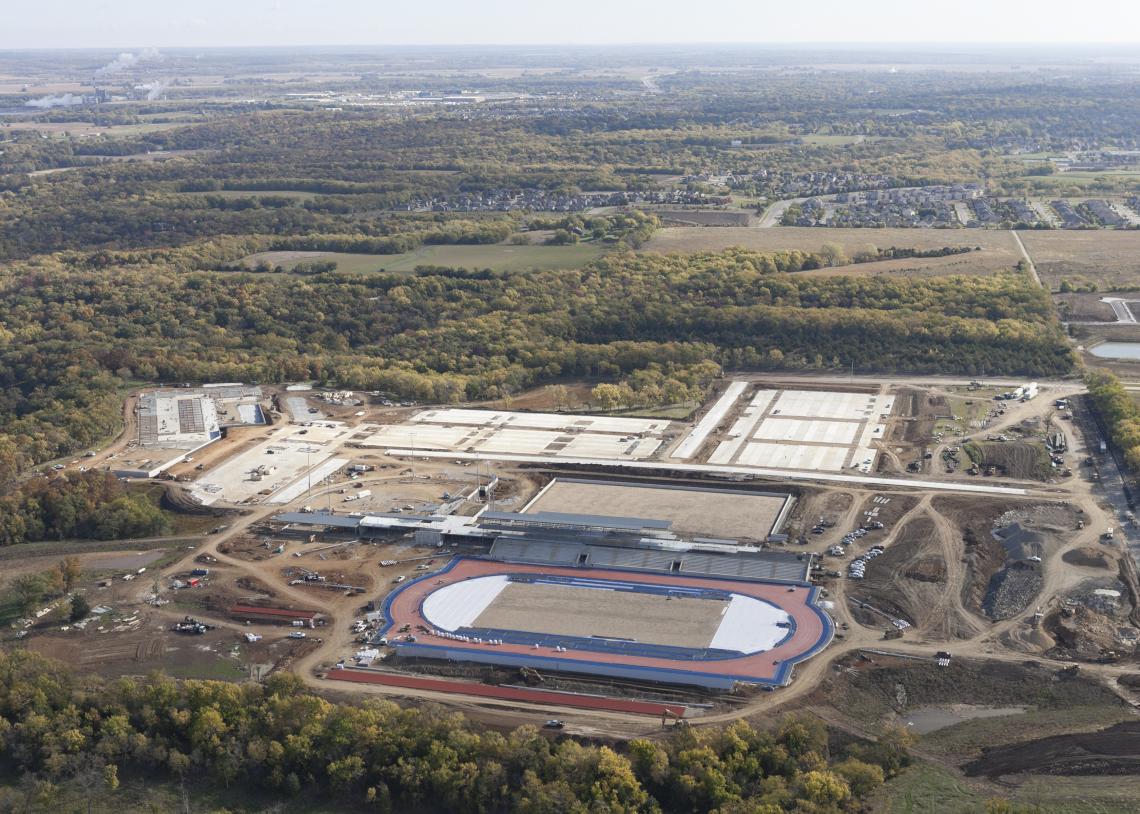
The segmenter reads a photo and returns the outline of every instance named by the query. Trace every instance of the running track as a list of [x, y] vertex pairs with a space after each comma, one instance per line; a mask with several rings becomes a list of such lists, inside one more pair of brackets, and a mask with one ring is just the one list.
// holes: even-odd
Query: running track
[[772, 649], [731, 659], [714, 661], [688, 660], [683, 661], [632, 654], [578, 650], [556, 653], [547, 649], [541, 652], [524, 645], [505, 643], [490, 649], [488, 645], [435, 638], [427, 634], [419, 635], [420, 643], [392, 642], [402, 654], [461, 660], [464, 652], [514, 656], [512, 660], [501, 659], [500, 664], [527, 663], [538, 668], [574, 670], [576, 665], [596, 674], [630, 677], [630, 672], [606, 672], [605, 665], [631, 667], [641, 679], [712, 686], [704, 678], [730, 686], [733, 681], [778, 685], [788, 683], [793, 665], [819, 651], [830, 642], [833, 631], [829, 618], [813, 604], [817, 589], [811, 586], [758, 582], [745, 582], [720, 578], [606, 569], [507, 563], [458, 557], [440, 571], [427, 574], [398, 588], [386, 598], [383, 608], [387, 624], [383, 632], [395, 631], [404, 625], [433, 627], [433, 622], [422, 615], [422, 604], [427, 596], [444, 586], [480, 576], [508, 573], [567, 576], [638, 583], [650, 586], [678, 586], [724, 590], [750, 596], [777, 606], [790, 615], [794, 626], [788, 636]]
[[652, 702], [580, 695], [569, 693], [509, 687], [499, 687], [482, 684], [434, 679], [382, 672], [348, 669], [332, 670], [326, 675], [329, 679], [376, 684], [411, 689], [458, 694], [537, 704], [661, 716], [667, 711], [681, 717], [685, 711], [684, 705], [670, 705]]

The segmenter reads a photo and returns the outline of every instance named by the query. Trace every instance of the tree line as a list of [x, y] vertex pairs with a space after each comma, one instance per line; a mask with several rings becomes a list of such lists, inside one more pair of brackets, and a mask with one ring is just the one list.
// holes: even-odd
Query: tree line
[[478, 729], [460, 715], [427, 704], [409, 709], [378, 699], [349, 704], [332, 703], [306, 691], [293, 674], [276, 673], [261, 685], [200, 681], [175, 682], [160, 675], [102, 683], [78, 676], [33, 652], [0, 653], [0, 740], [11, 769], [39, 794], [45, 811], [76, 784], [113, 799], [119, 773], [144, 772], [150, 782], [209, 783], [223, 789], [257, 790], [270, 799], [332, 800], [353, 810], [544, 814], [651, 814], [673, 812], [716, 812], [720, 814], [836, 814], [859, 811], [883, 782], [909, 764], [909, 736], [903, 730], [888, 730], [875, 742], [855, 742], [833, 749], [825, 725], [808, 716], [788, 716], [761, 731], [740, 720], [725, 728], [680, 728], [663, 740], [636, 739], [621, 747], [587, 744], [568, 737], [546, 738], [532, 725], [507, 733]]

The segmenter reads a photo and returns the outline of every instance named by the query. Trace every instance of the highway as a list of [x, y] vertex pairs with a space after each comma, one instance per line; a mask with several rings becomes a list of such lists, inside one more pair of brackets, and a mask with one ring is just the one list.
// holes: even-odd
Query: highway
[[567, 457], [551, 455], [526, 455], [503, 453], [476, 453], [402, 449], [386, 449], [385, 455], [403, 457], [480, 461], [484, 460], [514, 463], [530, 463], [550, 466], [565, 465], [618, 468], [626, 471], [661, 472], [685, 472], [731, 478], [743, 476], [753, 476], [773, 479], [844, 483], [873, 487], [894, 488], [901, 487], [946, 492], [1014, 496], [1020, 497], [1032, 494], [1029, 490], [1021, 488], [975, 484], [877, 477], [869, 475], [852, 475], [811, 471], [788, 470], [729, 465], [689, 464]]

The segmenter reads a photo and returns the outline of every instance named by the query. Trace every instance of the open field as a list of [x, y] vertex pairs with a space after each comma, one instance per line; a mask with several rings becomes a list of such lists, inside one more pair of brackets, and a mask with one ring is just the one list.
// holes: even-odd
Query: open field
[[410, 252], [388, 255], [329, 252], [265, 252], [252, 255], [244, 259], [245, 264], [253, 266], [263, 261], [291, 269], [301, 262], [324, 261], [336, 261], [339, 272], [354, 273], [384, 272], [411, 273], [419, 266], [439, 266], [480, 270], [488, 268], [500, 271], [512, 272], [578, 268], [604, 255], [603, 247], [591, 244], [580, 244], [569, 246], [516, 246], [504, 244], [490, 245], [441, 245], [425, 246]]
[[881, 249], [893, 246], [920, 249], [964, 246], [981, 247], [982, 251], [944, 257], [901, 259], [845, 266], [804, 273], [821, 274], [983, 274], [1014, 267], [1020, 258], [1015, 242], [1007, 232], [987, 230], [801, 228], [793, 227], [756, 228], [744, 227], [700, 228], [679, 227], [659, 229], [642, 251], [662, 253], [716, 251], [736, 246], [763, 252], [788, 250], [817, 251], [826, 243], [837, 243], [849, 256], [871, 244]]
[[1052, 231], [1022, 231], [1020, 235], [1035, 264], [1044, 284], [1054, 291], [1058, 289], [1062, 279], [1095, 283], [1102, 291], [1108, 289], [1140, 289], [1140, 231], [1092, 230], [1056, 230]]
[[671, 520], [673, 531], [699, 535], [762, 539], [770, 533], [787, 500], [788, 496], [721, 489], [580, 480], [558, 478], [526, 510], [531, 513], [541, 511], [594, 514]]
[[888, 783], [879, 794], [880, 810], [888, 814], [973, 814], [979, 810], [985, 799], [957, 778], [955, 773], [936, 764], [922, 763], [910, 767]]
[[231, 199], [268, 197], [287, 198], [298, 200], [308, 200], [316, 197], [318, 193], [299, 190], [223, 190], [184, 192], [178, 194], [190, 197], [200, 197], [213, 196]]
[[[1129, 180], [1140, 181], [1140, 171], [1124, 169], [1108, 169], [1095, 171], [1077, 170], [1058, 173], [1048, 176], [1050, 182], [1068, 183], [1073, 185], [1086, 184], [1103, 178], [1113, 180]], [[1031, 182], [1040, 180], [1041, 176], [1026, 175], [1022, 177]]]
[[29, 130], [48, 135], [91, 136], [135, 136], [164, 131], [186, 126], [187, 122], [157, 122], [103, 126], [90, 122], [58, 122], [15, 121], [4, 123], [4, 128], [14, 130]]

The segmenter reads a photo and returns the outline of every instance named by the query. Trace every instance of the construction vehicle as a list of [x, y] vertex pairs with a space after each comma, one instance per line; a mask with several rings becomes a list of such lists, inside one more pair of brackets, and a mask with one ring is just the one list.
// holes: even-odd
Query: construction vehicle
[[689, 722], [682, 717], [682, 715], [674, 712], [666, 707], [662, 709], [662, 726], [663, 728], [667, 726], [667, 720], [672, 719], [674, 727], [685, 727], [689, 726]]
[[520, 676], [525, 683], [529, 685], [533, 685], [543, 683], [544, 679], [538, 671], [532, 668], [523, 665], [519, 670]]

